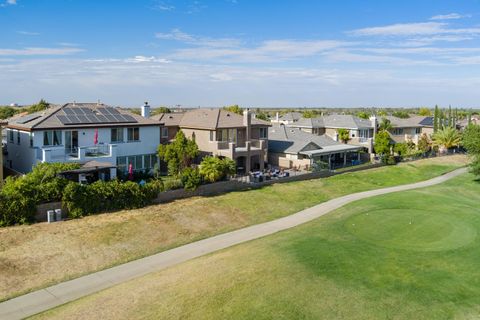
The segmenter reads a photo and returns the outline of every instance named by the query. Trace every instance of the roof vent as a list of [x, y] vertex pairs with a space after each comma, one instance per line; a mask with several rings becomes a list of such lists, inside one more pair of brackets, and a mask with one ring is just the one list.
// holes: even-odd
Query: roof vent
[[228, 113], [225, 115], [228, 117], [230, 117], [230, 114]]

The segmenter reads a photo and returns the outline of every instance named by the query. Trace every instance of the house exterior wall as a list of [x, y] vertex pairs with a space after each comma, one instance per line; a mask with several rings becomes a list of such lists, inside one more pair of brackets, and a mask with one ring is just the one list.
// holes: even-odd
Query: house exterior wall
[[423, 133], [427, 134], [427, 136], [431, 137], [431, 134], [432, 136], [434, 132], [433, 127], [422, 127], [421, 131], [422, 133], [423, 135]]
[[[11, 162], [11, 167], [19, 172], [28, 173], [37, 162], [85, 162], [86, 159], [75, 159], [64, 157], [50, 158], [44, 159], [44, 150], [51, 150], [58, 155], [65, 155], [66, 131], [78, 130], [78, 147], [94, 147], [95, 128], [83, 128], [68, 130], [64, 129], [60, 130], [62, 139], [60, 146], [43, 146], [44, 130], [36, 130], [32, 132], [20, 131], [12, 129], [8, 129], [7, 134], [7, 148], [8, 152], [7, 165]], [[104, 146], [115, 145], [115, 153], [110, 153], [110, 157], [97, 157], [89, 160], [94, 160], [104, 162], [109, 162], [115, 165], [117, 164], [117, 157], [150, 154], [156, 154], [158, 146], [160, 142], [160, 126], [139, 126], [139, 141], [127, 142], [127, 127], [123, 127], [123, 138], [124, 142], [111, 142], [111, 128], [98, 128], [98, 146]], [[9, 130], [13, 130], [14, 134], [13, 141], [9, 139]], [[20, 144], [17, 143], [17, 132], [20, 132]], [[32, 135], [32, 146], [30, 143], [30, 135]]]

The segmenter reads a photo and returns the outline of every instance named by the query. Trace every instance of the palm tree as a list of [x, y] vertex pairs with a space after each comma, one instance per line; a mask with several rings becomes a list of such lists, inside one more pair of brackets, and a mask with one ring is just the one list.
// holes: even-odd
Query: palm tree
[[440, 149], [446, 150], [455, 147], [459, 145], [461, 141], [461, 136], [459, 132], [454, 128], [450, 127], [446, 127], [444, 128], [439, 130], [435, 133], [433, 135], [433, 144], [440, 147]]
[[379, 131], [390, 131], [393, 127], [390, 120], [386, 118], [382, 118], [382, 120], [379, 125]]

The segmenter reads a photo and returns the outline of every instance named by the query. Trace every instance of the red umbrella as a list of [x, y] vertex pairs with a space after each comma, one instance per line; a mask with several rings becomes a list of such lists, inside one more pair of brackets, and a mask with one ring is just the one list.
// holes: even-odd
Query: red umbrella
[[98, 129], [95, 129], [94, 138], [94, 145], [97, 145], [98, 143]]
[[133, 180], [133, 165], [130, 163], [128, 167], [128, 171], [129, 177], [128, 175], [129, 180]]

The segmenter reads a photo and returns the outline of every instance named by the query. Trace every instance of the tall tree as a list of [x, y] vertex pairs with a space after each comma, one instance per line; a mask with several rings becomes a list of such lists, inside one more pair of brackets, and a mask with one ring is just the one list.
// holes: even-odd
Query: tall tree
[[170, 144], [164, 145], [160, 145], [158, 149], [159, 158], [167, 163], [168, 167], [168, 171], [170, 175], [178, 177], [182, 173], [184, 169], [190, 167], [195, 157], [197, 157], [199, 153], [198, 147], [195, 141], [187, 138], [181, 130], [177, 132], [174, 141]]
[[386, 131], [386, 132], [390, 131], [393, 127], [390, 120], [386, 118], [382, 118], [382, 119], [379, 125], [379, 131]]
[[436, 105], [434, 111], [434, 119], [433, 123], [434, 133], [438, 131], [439, 125], [439, 115], [440, 117], [438, 105]]
[[448, 118], [447, 125], [450, 127], [454, 126], [452, 124], [452, 110], [451, 105], [449, 105], [448, 114]]
[[472, 125], [468, 125], [463, 134], [462, 144], [466, 148], [468, 153], [473, 157], [472, 161], [470, 165], [471, 171], [475, 176], [480, 176], [480, 125]]
[[382, 130], [375, 136], [374, 145], [375, 153], [376, 153], [383, 156], [385, 155], [389, 155], [391, 151], [391, 141], [389, 133], [386, 131]]

